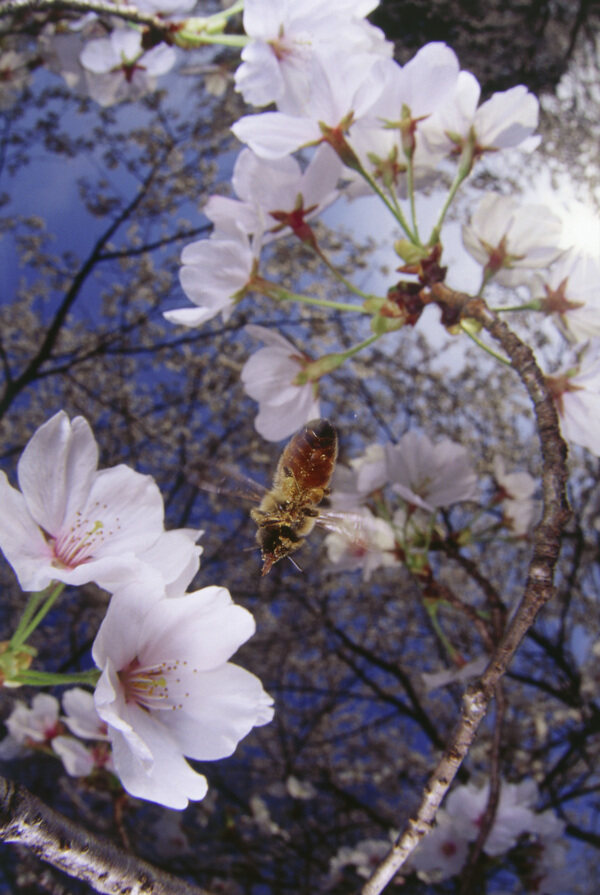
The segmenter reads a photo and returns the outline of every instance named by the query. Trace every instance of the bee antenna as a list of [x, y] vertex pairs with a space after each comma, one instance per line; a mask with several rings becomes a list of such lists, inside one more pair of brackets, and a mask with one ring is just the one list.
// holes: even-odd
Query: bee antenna
[[302, 573], [303, 573], [303, 570], [292, 557], [288, 555], [288, 557], [287, 557], [292, 564], [296, 569], [298, 571]]

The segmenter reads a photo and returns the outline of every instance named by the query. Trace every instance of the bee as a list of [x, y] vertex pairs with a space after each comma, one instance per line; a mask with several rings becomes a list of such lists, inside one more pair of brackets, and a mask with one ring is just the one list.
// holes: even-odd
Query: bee
[[197, 464], [189, 477], [205, 490], [218, 494], [226, 494], [259, 503], [249, 513], [257, 528], [256, 541], [261, 551], [263, 577], [268, 574], [275, 563], [286, 557], [296, 566], [292, 554], [300, 548], [316, 526], [341, 535], [353, 553], [360, 555], [370, 550], [373, 538], [377, 533], [371, 521], [365, 517], [363, 512], [338, 512], [320, 507], [321, 502], [329, 493], [329, 486], [336, 464], [338, 444], [335, 428], [327, 419], [312, 420], [290, 440], [280, 456], [270, 489], [247, 477], [234, 467], [221, 464], [211, 469]]
[[278, 461], [271, 489], [265, 493], [258, 507], [251, 510], [250, 514], [257, 527], [256, 540], [261, 550], [263, 576], [268, 574], [274, 564], [300, 548], [317, 523], [320, 512], [318, 508], [323, 498], [329, 494], [329, 486], [337, 457], [338, 443], [336, 430], [327, 419], [317, 419], [311, 421], [290, 440]]

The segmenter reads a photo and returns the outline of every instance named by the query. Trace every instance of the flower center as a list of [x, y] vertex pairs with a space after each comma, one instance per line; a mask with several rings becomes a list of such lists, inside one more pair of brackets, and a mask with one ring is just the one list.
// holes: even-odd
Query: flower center
[[[184, 705], [180, 702], [174, 700], [181, 697], [180, 687], [174, 685], [180, 684], [179, 673], [187, 662], [181, 662], [177, 660], [165, 661], [152, 666], [142, 666], [136, 657], [126, 668], [121, 670], [118, 675], [123, 687], [126, 702], [134, 703], [148, 711], [154, 711], [170, 709], [174, 710], [181, 709]], [[168, 687], [171, 682], [171, 689], [177, 692], [176, 698]], [[186, 691], [184, 697], [190, 696]]]
[[[103, 520], [98, 518], [94, 520], [83, 516], [80, 510], [76, 512], [75, 520], [67, 530], [59, 534], [54, 538], [46, 533], [46, 538], [53, 551], [54, 556], [53, 565], [58, 568], [66, 568], [71, 569], [89, 561], [112, 532], [106, 530]], [[98, 504], [93, 509], [107, 509]]]

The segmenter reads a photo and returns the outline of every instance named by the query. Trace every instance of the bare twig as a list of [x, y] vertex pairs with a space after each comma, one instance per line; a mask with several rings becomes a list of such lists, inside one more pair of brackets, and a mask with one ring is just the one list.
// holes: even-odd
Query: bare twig
[[476, 875], [479, 858], [494, 824], [500, 796], [500, 751], [502, 730], [506, 706], [506, 702], [501, 681], [496, 686], [495, 700], [496, 708], [490, 765], [490, 781], [487, 805], [481, 820], [478, 836], [472, 846], [467, 863], [463, 868], [461, 876], [459, 895], [468, 895], [472, 892], [480, 891]]
[[141, 11], [134, 5], [106, 2], [102, 0], [3, 0], [0, 4], [0, 18], [30, 12], [54, 10], [71, 10], [84, 13], [93, 12], [103, 15], [112, 15], [117, 16], [126, 21], [150, 27], [154, 30], [168, 32], [169, 24], [158, 17]]
[[24, 788], [0, 777], [0, 839], [25, 845], [43, 860], [76, 878], [87, 882], [99, 893], [128, 893], [132, 895], [207, 895], [206, 890], [200, 889], [159, 870], [130, 854], [125, 853], [108, 841], [95, 836], [49, 808]]
[[569, 517], [566, 495], [566, 447], [561, 437], [556, 409], [542, 373], [531, 350], [488, 308], [483, 300], [452, 291], [441, 283], [432, 288], [433, 299], [453, 316], [477, 320], [499, 343], [510, 359], [533, 403], [542, 455], [543, 514], [534, 536], [533, 554], [529, 564], [528, 577], [520, 605], [479, 682], [469, 687], [463, 697], [461, 717], [445, 751], [429, 780], [416, 816], [363, 888], [363, 895], [379, 895], [431, 828], [437, 811], [473, 741], [500, 679], [508, 667], [520, 643], [542, 606], [552, 597], [554, 569], [559, 553], [561, 532]]

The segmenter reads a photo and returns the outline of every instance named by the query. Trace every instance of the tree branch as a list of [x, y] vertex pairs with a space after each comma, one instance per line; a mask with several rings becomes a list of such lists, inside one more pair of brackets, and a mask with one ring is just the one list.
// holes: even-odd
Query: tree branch
[[492, 698], [497, 684], [509, 665], [517, 649], [540, 609], [552, 596], [554, 570], [559, 553], [561, 532], [570, 515], [566, 497], [566, 446], [561, 437], [556, 409], [542, 373], [531, 350], [486, 305], [484, 301], [452, 290], [439, 282], [432, 289], [432, 299], [455, 319], [468, 318], [477, 320], [501, 346], [510, 359], [533, 403], [542, 455], [543, 514], [534, 536], [533, 554], [529, 566], [527, 580], [520, 605], [479, 682], [469, 687], [463, 697], [461, 718], [442, 757], [429, 780], [416, 816], [363, 888], [363, 895], [378, 895], [397, 872], [432, 826], [438, 809], [471, 745]]
[[98, 892], [111, 894], [127, 892], [131, 895], [207, 895], [206, 891], [180, 880], [121, 850], [107, 840], [95, 836], [51, 809], [21, 786], [0, 777], [0, 839], [6, 842], [16, 842], [29, 848], [43, 860], [73, 877], [87, 882]]
[[107, 2], [100, 0], [4, 0], [0, 4], [0, 18], [12, 15], [18, 15], [24, 12], [35, 12], [47, 10], [71, 10], [84, 13], [95, 12], [101, 15], [114, 15], [126, 21], [147, 26], [160, 32], [166, 32], [172, 30], [168, 23], [153, 15], [139, 11], [135, 5], [131, 5]]

